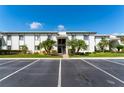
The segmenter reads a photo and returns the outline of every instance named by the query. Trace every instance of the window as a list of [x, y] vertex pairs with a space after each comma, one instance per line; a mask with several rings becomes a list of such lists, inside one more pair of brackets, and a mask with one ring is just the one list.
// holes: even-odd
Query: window
[[75, 39], [76, 35], [72, 35], [72, 39]]
[[7, 40], [11, 40], [11, 35], [7, 35]]
[[11, 50], [11, 46], [7, 46], [7, 50]]
[[23, 35], [19, 35], [19, 40], [24, 40], [24, 36]]
[[40, 40], [40, 36], [38, 35], [36, 35], [35, 38], [35, 40]]
[[89, 36], [88, 35], [84, 35], [84, 40], [89, 40]]
[[48, 35], [48, 39], [51, 39], [53, 37], [50, 35]]
[[39, 46], [35, 46], [35, 50], [39, 50]]

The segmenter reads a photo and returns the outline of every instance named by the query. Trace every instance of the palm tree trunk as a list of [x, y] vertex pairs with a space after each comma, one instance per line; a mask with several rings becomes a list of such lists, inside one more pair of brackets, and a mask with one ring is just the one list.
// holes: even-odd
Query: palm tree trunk
[[79, 53], [80, 47], [77, 49], [77, 53]]

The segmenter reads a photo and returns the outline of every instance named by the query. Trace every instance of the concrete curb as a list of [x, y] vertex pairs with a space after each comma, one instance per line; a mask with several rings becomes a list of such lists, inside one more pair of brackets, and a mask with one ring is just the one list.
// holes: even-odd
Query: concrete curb
[[30, 59], [28, 60], [32, 60], [35, 59], [33, 60], [38, 59], [47, 59], [45, 60], [50, 59], [51, 60], [64, 59], [124, 59], [124, 57], [82, 57], [80, 58], [0, 58], [0, 60], [11, 60], [9, 59], [15, 60], [19, 59], [23, 60]]

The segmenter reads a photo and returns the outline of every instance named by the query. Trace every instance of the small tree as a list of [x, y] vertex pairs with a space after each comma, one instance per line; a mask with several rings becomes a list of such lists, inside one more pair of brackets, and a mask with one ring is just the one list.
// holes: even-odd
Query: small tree
[[[80, 53], [78, 52], [82, 49], [86, 49], [87, 47], [87, 46], [84, 40], [72, 39], [73, 40], [69, 40], [67, 43], [67, 45], [71, 47], [72, 53], [75, 54], [75, 52]], [[76, 50], [77, 50], [78, 51], [76, 51]]]
[[84, 40], [77, 40], [77, 52], [78, 54], [81, 49], [86, 49], [87, 47], [87, 46]]
[[22, 45], [21, 48], [22, 51], [25, 55], [27, 53], [28, 49], [29, 48], [25, 45]]
[[109, 42], [104, 36], [99, 43], [98, 44], [98, 45], [102, 52], [103, 51], [104, 52], [106, 47], [109, 45]]
[[123, 50], [124, 46], [122, 45], [117, 45], [116, 47], [118, 51], [119, 52], [122, 48]]
[[121, 41], [124, 45], [124, 36], [120, 38]]
[[110, 51], [111, 51], [117, 47], [119, 45], [120, 45], [118, 41], [119, 40], [113, 39], [109, 41], [109, 47]]
[[48, 39], [44, 41], [39, 44], [39, 48], [41, 49], [44, 48], [47, 54], [50, 54], [51, 49], [52, 49], [56, 42], [53, 40]]
[[77, 44], [77, 39], [71, 39], [73, 40], [68, 40], [67, 44], [70, 48], [71, 46], [71, 50], [74, 55], [76, 50]]

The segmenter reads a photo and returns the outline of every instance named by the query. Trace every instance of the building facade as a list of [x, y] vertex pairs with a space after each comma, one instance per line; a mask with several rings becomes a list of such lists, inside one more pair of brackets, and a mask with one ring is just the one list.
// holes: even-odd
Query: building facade
[[[84, 52], [94, 52], [97, 47], [97, 45], [100, 41], [102, 37], [107, 37], [105, 38], [110, 39], [111, 35], [99, 35], [95, 33], [97, 32], [87, 32], [77, 31], [73, 32], [75, 31], [71, 31], [63, 32], [64, 31], [56, 32], [49, 31], [45, 32], [45, 31], [43, 32], [0, 32], [0, 43], [1, 43], [0, 47], [1, 49], [10, 50], [18, 50], [20, 49], [22, 45], [26, 45], [27, 46], [29, 51], [33, 53], [38, 51], [38, 47], [39, 43], [48, 39], [52, 39], [52, 40], [56, 41], [56, 45], [54, 46], [54, 50], [57, 50], [58, 53], [66, 53], [64, 54], [68, 53], [68, 49], [69, 47], [67, 45], [67, 40], [70, 40], [75, 38], [76, 39], [81, 39], [85, 41], [87, 45], [88, 46], [86, 50], [81, 50]], [[118, 37], [122, 37], [120, 36], [115, 36]]]

